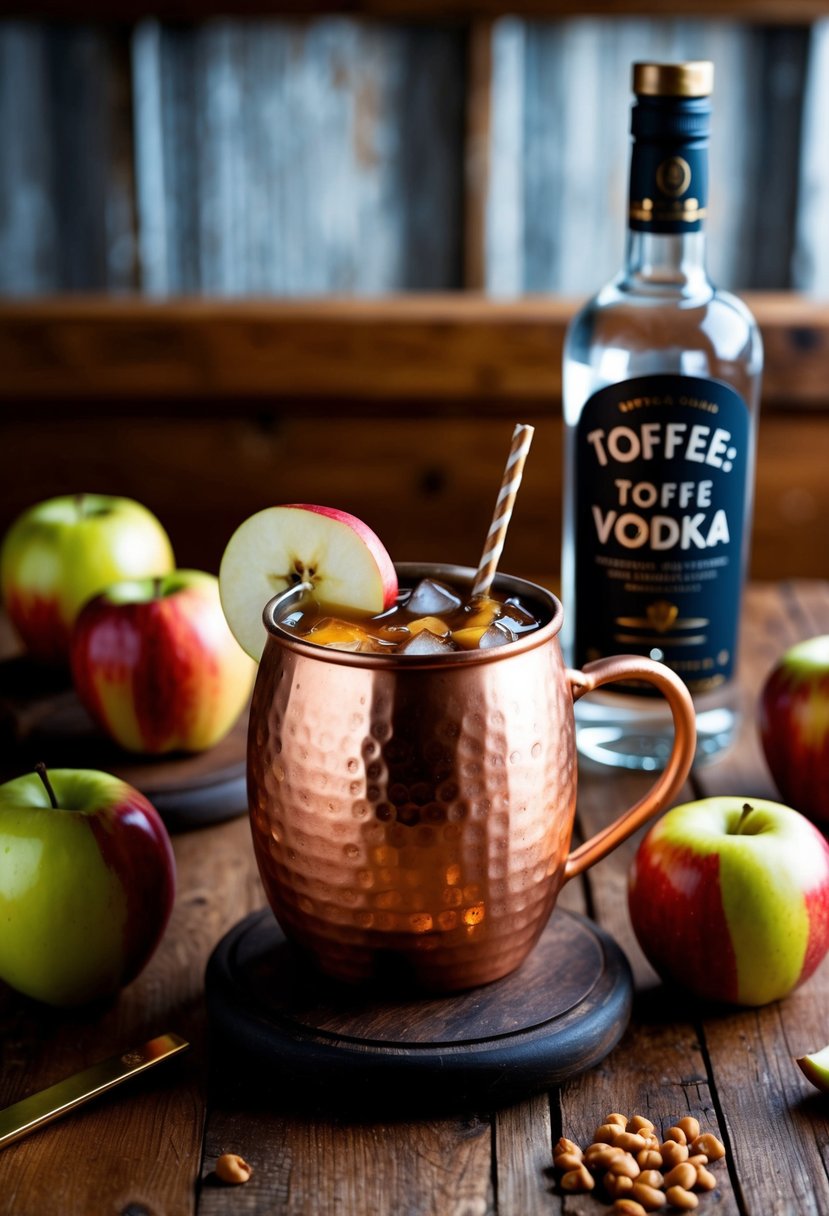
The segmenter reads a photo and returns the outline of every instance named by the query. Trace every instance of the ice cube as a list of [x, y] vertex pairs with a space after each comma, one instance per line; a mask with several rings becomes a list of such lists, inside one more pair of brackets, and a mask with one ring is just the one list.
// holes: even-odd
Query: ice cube
[[419, 655], [434, 655], [441, 654], [455, 650], [456, 648], [448, 637], [441, 638], [432, 633], [427, 629], [423, 629], [400, 647], [400, 653]]
[[458, 609], [462, 602], [459, 596], [450, 588], [436, 581], [429, 579], [424, 579], [416, 585], [405, 604], [406, 612], [416, 616], [437, 616]]
[[[361, 652], [378, 654], [394, 652], [399, 648], [386, 637], [377, 636], [366, 632], [361, 642], [360, 647]], [[404, 631], [402, 637], [408, 636]]]
[[511, 631], [515, 635], [537, 628], [539, 621], [517, 601], [510, 600], [505, 603], [502, 621]]
[[482, 634], [478, 643], [478, 648], [482, 649], [486, 649], [508, 644], [516, 639], [515, 637], [505, 624], [502, 619], [490, 625]]

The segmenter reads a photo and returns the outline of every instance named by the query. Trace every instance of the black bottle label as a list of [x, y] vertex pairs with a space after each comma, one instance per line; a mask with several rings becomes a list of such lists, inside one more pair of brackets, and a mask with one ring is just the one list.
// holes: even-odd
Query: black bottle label
[[651, 143], [637, 143], [633, 150], [630, 177], [629, 226], [634, 231], [675, 234], [701, 231], [706, 214], [708, 164], [707, 146], [697, 147], [690, 144], [677, 146]]
[[[730, 678], [734, 666], [747, 525], [746, 496], [749, 461], [749, 414], [745, 402], [730, 386], [717, 381], [679, 375], [651, 375], [620, 382], [599, 390], [587, 401], [576, 429], [575, 524], [576, 587], [575, 658], [578, 666], [602, 656], [621, 653], [647, 654], [673, 668], [694, 692], [710, 690]], [[624, 685], [625, 692], [653, 693], [647, 684]]]
[[631, 128], [634, 138], [630, 169], [629, 225], [633, 230], [658, 233], [686, 233], [699, 231], [706, 214], [708, 187], [708, 139], [710, 124], [710, 100], [708, 96], [693, 98], [640, 96], [633, 107]]

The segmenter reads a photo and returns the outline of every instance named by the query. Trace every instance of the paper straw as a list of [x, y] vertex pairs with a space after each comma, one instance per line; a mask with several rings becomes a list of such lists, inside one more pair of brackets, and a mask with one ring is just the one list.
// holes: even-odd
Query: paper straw
[[522, 478], [524, 466], [534, 434], [534, 427], [524, 424], [517, 424], [513, 433], [511, 445], [495, 506], [492, 522], [484, 546], [472, 590], [472, 598], [487, 595], [491, 587], [503, 548], [515, 501]]

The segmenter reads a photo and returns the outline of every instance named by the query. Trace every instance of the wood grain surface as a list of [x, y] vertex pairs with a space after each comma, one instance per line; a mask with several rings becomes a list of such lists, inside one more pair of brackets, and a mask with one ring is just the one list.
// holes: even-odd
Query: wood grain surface
[[[162, 520], [171, 537], [179, 566], [217, 571], [226, 543], [245, 517], [274, 503], [305, 501], [333, 504], [367, 521], [398, 560], [455, 561], [475, 566], [480, 554], [515, 421], [534, 424], [536, 432], [503, 556], [503, 568], [525, 577], [557, 576], [560, 550], [562, 477], [562, 428], [553, 402], [544, 408], [504, 404], [491, 416], [467, 401], [462, 415], [447, 407], [441, 416], [389, 404], [385, 418], [348, 411], [322, 411], [303, 402], [271, 414], [192, 418], [147, 414], [125, 417], [100, 403], [93, 416], [83, 417], [67, 404], [59, 416], [41, 418], [30, 404], [0, 424], [0, 533], [31, 504], [74, 490], [124, 494], [143, 502]], [[829, 577], [829, 546], [814, 543], [820, 521], [829, 517], [829, 412], [763, 413], [759, 430], [751, 570], [753, 578]]]
[[[747, 1210], [772, 1216], [819, 1216], [829, 1209], [829, 1186], [825, 1162], [825, 1147], [829, 1130], [829, 1110], [810, 1087], [804, 1086], [792, 1064], [792, 1058], [814, 1050], [827, 1039], [826, 1011], [829, 1006], [829, 967], [822, 965], [810, 983], [785, 1000], [763, 1008], [707, 1019], [702, 1028], [704, 1046], [716, 1087], [717, 1103], [723, 1114], [725, 1138], [731, 1153], [732, 1170]], [[824, 584], [787, 586], [747, 603], [745, 634], [751, 659], [744, 667], [746, 722], [737, 749], [718, 764], [698, 772], [694, 781], [701, 796], [727, 791], [775, 797], [753, 725], [760, 683], [785, 645], [826, 630], [829, 626], [829, 594]]]
[[[699, 1212], [746, 1216], [822, 1216], [829, 1208], [829, 1185], [824, 1161], [829, 1125], [826, 1107], [801, 1075], [792, 1058], [825, 1043], [829, 969], [825, 963], [802, 989], [765, 1009], [741, 1011], [703, 1006], [662, 988], [641, 954], [630, 929], [625, 904], [626, 873], [637, 839], [628, 842], [562, 893], [562, 905], [591, 915], [614, 934], [632, 962], [637, 988], [632, 1024], [615, 1050], [597, 1068], [551, 1092], [497, 1111], [470, 1111], [461, 1117], [384, 1122], [318, 1118], [293, 1114], [294, 1096], [275, 1083], [211, 1085], [202, 996], [204, 963], [216, 942], [232, 925], [263, 902], [246, 824], [242, 820], [174, 837], [180, 883], [172, 922], [158, 952], [142, 976], [105, 1008], [57, 1014], [4, 990], [0, 994], [0, 1105], [133, 1043], [169, 1028], [183, 1034], [195, 1044], [189, 1055], [0, 1153], [0, 1211], [15, 1216], [233, 1216], [238, 1213], [278, 1216], [501, 1216], [595, 1216], [605, 1210], [593, 1197], [562, 1196], [551, 1172], [551, 1144], [561, 1133], [583, 1142], [610, 1109], [644, 1112], [664, 1129], [688, 1111], [721, 1134], [729, 1150], [729, 1163], [716, 1165], [717, 1190], [701, 1199]], [[737, 745], [718, 761], [694, 771], [687, 795], [729, 792], [758, 796], [775, 794], [757, 743], [754, 714], [760, 683], [784, 645], [829, 628], [829, 585], [804, 582], [752, 587], [746, 599], [741, 661], [744, 719]], [[642, 792], [648, 779], [582, 765], [577, 832], [591, 833]], [[218, 1183], [212, 1170], [219, 1154], [236, 1150], [253, 1164], [250, 1183], [232, 1190]]]
[[499, 296], [538, 291], [587, 295], [617, 272], [624, 246], [629, 152], [630, 63], [636, 59], [712, 59], [718, 68], [710, 158], [709, 265], [717, 284], [735, 289], [802, 289], [825, 296], [829, 283], [823, 131], [827, 41], [820, 0], [701, 0], [601, 0], [578, 10], [563, 0], [454, 0], [320, 0], [197, 6], [190, 0], [172, 0], [155, 10], [143, 0], [108, 7], [95, 0], [36, 0], [25, 21], [7, 20], [15, 4], [0, 4], [0, 117], [8, 116], [0, 161], [0, 293], [22, 296], [53, 291], [139, 291], [149, 296], [353, 293], [479, 288]]
[[[392, 412], [406, 404], [436, 415], [450, 409], [477, 414], [482, 408], [498, 414], [528, 404], [559, 410], [561, 394], [561, 353], [566, 328], [580, 302], [548, 295], [501, 302], [473, 294], [427, 294], [367, 300], [325, 297], [299, 301], [257, 299], [152, 301], [89, 295], [0, 302], [0, 357], [5, 371], [0, 389], [0, 416], [15, 417], [23, 403], [40, 414], [106, 416], [116, 400], [121, 411], [168, 413], [175, 408], [185, 415], [256, 413], [312, 402], [334, 415]], [[765, 343], [764, 409], [827, 409], [826, 359], [829, 348], [829, 304], [793, 292], [745, 294], [760, 326]]]
[[144, 21], [131, 39], [136, 155], [137, 239], [142, 289], [152, 295], [362, 293], [450, 288], [459, 285], [462, 237], [464, 38], [461, 29], [421, 25], [414, 29], [339, 21], [238, 22], [227, 18], [184, 26]]
[[[823, 244], [808, 190], [799, 190], [800, 140], [793, 134], [810, 121], [818, 97], [803, 93], [819, 76], [809, 57], [813, 34], [808, 28], [747, 25], [743, 22], [693, 20], [674, 23], [631, 13], [616, 21], [503, 21], [494, 23], [492, 42], [492, 132], [486, 289], [498, 296], [528, 293], [590, 294], [619, 271], [625, 251], [630, 149], [631, 62], [706, 59], [716, 64], [709, 160], [711, 189], [706, 221], [706, 260], [713, 282], [730, 289], [789, 288], [801, 285], [802, 260], [791, 257], [796, 238], [820, 251]], [[770, 161], [781, 167], [771, 184], [766, 166]]]
[[[556, 571], [559, 549], [562, 464], [560, 409], [561, 346], [574, 303], [542, 298], [506, 303], [446, 295], [377, 301], [137, 303], [99, 298], [0, 303], [0, 355], [5, 373], [0, 388], [0, 530], [32, 503], [77, 487], [132, 495], [157, 512], [173, 537], [179, 564], [215, 570], [227, 540], [243, 517], [276, 501], [333, 502], [367, 520], [398, 557], [476, 563], [512, 425], [518, 419], [535, 425], [537, 433], [505, 559], [511, 569], [526, 576]], [[827, 352], [829, 348], [829, 307], [803, 298], [771, 294], [751, 297], [766, 346], [751, 572], [754, 578], [829, 577], [829, 548], [813, 544], [814, 530], [829, 513]]]
[[[560, 18], [573, 15], [572, 0], [237, 0], [233, 12], [241, 16], [302, 16], [326, 14], [362, 16], [387, 20], [428, 21], [519, 15], [536, 18]], [[589, 0], [577, 9], [581, 16], [639, 16], [679, 18], [710, 18], [781, 24], [811, 23], [826, 14], [822, 0]], [[0, 16], [30, 16], [79, 20], [130, 21], [150, 14], [165, 20], [200, 20], [207, 16], [226, 15], [228, 0], [153, 0], [121, 0], [116, 13], [102, 0], [1, 0]]]

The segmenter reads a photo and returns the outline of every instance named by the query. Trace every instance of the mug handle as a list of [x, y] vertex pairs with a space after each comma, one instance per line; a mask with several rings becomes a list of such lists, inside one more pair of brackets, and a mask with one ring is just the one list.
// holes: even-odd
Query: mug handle
[[637, 802], [615, 820], [569, 854], [564, 867], [563, 884], [598, 861], [669, 804], [686, 779], [694, 757], [696, 742], [695, 712], [690, 694], [681, 679], [667, 666], [642, 656], [621, 655], [603, 658], [585, 665], [583, 670], [568, 669], [566, 673], [574, 702], [587, 693], [608, 683], [631, 678], [643, 679], [655, 685], [668, 702], [673, 717], [674, 733], [673, 747], [666, 766], [650, 790]]

